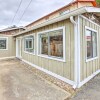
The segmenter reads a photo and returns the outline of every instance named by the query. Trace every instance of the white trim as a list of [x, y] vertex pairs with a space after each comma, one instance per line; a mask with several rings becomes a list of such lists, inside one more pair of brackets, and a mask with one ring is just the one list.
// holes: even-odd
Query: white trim
[[95, 7], [86, 7], [87, 12], [94, 13], [100, 13], [100, 8], [98, 7], [99, 8]]
[[88, 59], [86, 57], [86, 62], [88, 62], [98, 59], [98, 57], [96, 57]]
[[[24, 39], [25, 41], [25, 50], [28, 49], [32, 49], [33, 47], [33, 39], [31, 38], [26, 38]], [[30, 48], [26, 48], [26, 41], [30, 42], [29, 41], [29, 39], [32, 41], [32, 47]]]
[[[86, 36], [86, 31], [89, 30], [96, 33], [97, 36], [97, 56], [96, 57], [94, 57], [87, 59], [87, 46], [86, 46], [86, 62], [88, 62], [93, 60], [98, 59], [98, 53], [99, 51], [98, 51], [98, 31], [90, 27], [87, 26], [85, 26], [85, 36]], [[85, 40], [86, 40], [86, 39]], [[86, 41], [85, 42], [86, 42]]]
[[0, 60], [11, 59], [15, 58], [15, 56], [10, 56], [12, 57], [1, 57]]
[[40, 54], [42, 55], [37, 55], [37, 56], [49, 59], [58, 61], [65, 62], [67, 62], [59, 57], [57, 57], [45, 55]]
[[24, 51], [24, 53], [32, 55], [35, 55], [35, 53], [31, 53], [31, 52]]
[[[63, 26], [61, 27], [55, 28], [50, 30], [44, 31], [37, 33], [37, 56], [43, 57], [49, 59], [55, 60], [59, 61], [66, 62], [66, 59], [65, 54], [66, 56], [65, 51], [65, 45], [66, 47], [65, 42], [65, 26]], [[40, 34], [44, 34], [48, 32], [59, 30], [62, 29], [63, 29], [63, 58], [61, 60], [60, 57], [55, 57], [41, 54], [39, 54], [39, 36]]]
[[75, 21], [73, 15], [72, 17], [71, 15], [70, 20], [73, 24], [74, 26], [74, 43], [75, 47], [74, 56], [75, 59], [74, 64], [75, 67], [74, 72], [74, 77], [75, 83], [73, 87], [74, 89], [78, 87], [78, 85], [80, 82], [80, 19], [78, 15], [75, 19]]
[[[16, 38], [16, 57], [18, 58], [22, 58], [22, 50], [21, 52], [22, 46], [22, 40], [21, 42], [22, 38], [23, 37], [18, 37], [20, 38]], [[18, 45], [18, 39], [20, 42], [20, 56], [18, 53], [18, 48], [19, 50]]]
[[44, 34], [48, 32], [54, 31], [62, 29], [64, 30], [65, 28], [65, 26], [61, 26], [63, 27], [59, 27], [51, 29], [44, 31], [36, 33], [39, 35], [40, 34]]
[[[33, 30], [53, 23], [55, 23], [59, 21], [61, 21], [66, 19], [69, 18], [70, 16], [77, 16], [77, 15], [81, 15], [82, 14], [90, 11], [91, 12], [89, 9], [94, 9], [95, 8], [95, 14], [96, 12], [100, 12], [100, 8], [99, 8], [99, 11], [98, 11], [98, 8], [95, 8], [95, 7], [82, 7], [78, 9], [75, 9], [75, 10], [71, 11], [69, 13], [59, 16], [53, 19], [48, 20], [49, 21], [43, 22], [44, 23], [39, 24], [30, 28], [30, 29], [24, 31], [19, 33], [12, 36], [17, 36], [30, 31], [32, 31]], [[90, 8], [88, 9], [88, 8]], [[93, 12], [94, 13], [94, 12]]]
[[100, 68], [99, 70], [93, 73], [92, 75], [85, 79], [81, 82], [80, 83], [78, 86], [79, 89], [81, 86], [82, 86], [94, 77], [98, 74], [100, 73]]
[[56, 78], [61, 80], [73, 86], [75, 84], [74, 81], [68, 79], [54, 73], [45, 69], [41, 67], [31, 63], [23, 59], [22, 60], [22, 61], [30, 65], [35, 68], [40, 70], [50, 75], [55, 77]]
[[74, 84], [73, 88], [77, 88], [79, 83], [80, 83], [80, 47], [81, 49], [80, 44], [80, 20], [78, 15], [75, 19], [76, 23], [76, 24], [72, 22], [74, 25], [74, 33], [75, 39], [74, 37], [75, 41], [74, 44], [75, 42], [74, 46], [75, 44], [75, 53], [74, 51], [75, 57], [75, 66], [74, 64], [75, 68], [75, 71], [74, 69], [75, 77], [74, 75], [75, 80], [75, 84]]
[[98, 25], [96, 26], [100, 27], [100, 25], [94, 22], [86, 17], [82, 15], [79, 15], [80, 17], [92, 23], [93, 24]]
[[9, 40], [8, 42], [8, 37], [4, 37], [0, 36], [1, 39], [6, 39], [6, 49], [0, 49], [0, 51], [4, 50], [8, 50], [8, 44]]
[[[23, 38], [24, 44], [23, 43], [24, 47], [24, 51], [25, 53], [35, 55], [35, 40], [36, 36], [35, 38], [35, 33], [27, 35], [26, 34]], [[32, 53], [25, 50], [26, 48], [25, 38], [29, 37], [28, 36], [33, 36], [34, 40], [33, 42], [33, 38], [32, 41], [32, 45], [33, 47], [31, 48], [34, 48], [34, 52]], [[30, 39], [31, 38], [29, 38], [29, 39]], [[33, 44], [34, 43], [34, 46]]]
[[90, 27], [86, 26], [85, 25], [85, 30], [88, 29], [89, 30], [97, 33], [98, 31]]
[[81, 75], [80, 77], [81, 73], [80, 74], [81, 67], [80, 69], [81, 64], [80, 66], [81, 60], [81, 52], [80, 54], [81, 50], [81, 46], [80, 33], [80, 17], [78, 15], [78, 20], [77, 33], [77, 37], [78, 35], [77, 40], [78, 38], [77, 43], [77, 49], [78, 47], [77, 56], [77, 66], [78, 64], [77, 69], [77, 78], [78, 76], [77, 80], [78, 78], [77, 85], [80, 83], [80, 79]]
[[18, 55], [18, 39], [16, 37], [16, 58]]

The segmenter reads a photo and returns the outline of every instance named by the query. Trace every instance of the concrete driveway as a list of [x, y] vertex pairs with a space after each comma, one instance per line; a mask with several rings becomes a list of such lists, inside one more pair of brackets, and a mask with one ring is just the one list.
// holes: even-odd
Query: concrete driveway
[[0, 100], [64, 100], [71, 95], [67, 92], [54, 85], [48, 81], [45, 81], [47, 80], [41, 78], [38, 76], [33, 72], [28, 69], [27, 65], [26, 65], [22, 62], [16, 59], [14, 60], [6, 60], [0, 61]]
[[81, 90], [73, 97], [74, 98], [70, 100], [100, 100], [100, 74], [99, 74], [91, 80], [85, 85], [81, 88]]

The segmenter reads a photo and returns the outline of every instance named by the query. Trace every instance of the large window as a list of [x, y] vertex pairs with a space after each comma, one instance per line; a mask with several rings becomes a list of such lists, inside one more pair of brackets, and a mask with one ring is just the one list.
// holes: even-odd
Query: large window
[[39, 34], [39, 54], [48, 56], [49, 57], [57, 58], [62, 59], [64, 58], [64, 52], [63, 47], [64, 49], [63, 45], [63, 41], [64, 37], [63, 32], [64, 34], [63, 28], [56, 30], [51, 31], [53, 30]]
[[25, 45], [24, 48], [25, 46], [25, 51], [30, 53], [34, 53], [34, 36], [32, 35], [25, 37], [24, 41]]
[[97, 32], [87, 29], [86, 30], [86, 34], [87, 48], [87, 59], [89, 59], [97, 57]]
[[1, 38], [0, 36], [0, 50], [4, 50], [7, 49], [7, 38]]

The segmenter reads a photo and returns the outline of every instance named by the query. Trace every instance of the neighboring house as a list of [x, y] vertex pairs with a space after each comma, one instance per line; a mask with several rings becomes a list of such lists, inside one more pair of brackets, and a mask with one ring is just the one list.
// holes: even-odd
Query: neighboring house
[[[100, 40], [100, 8], [97, 8], [96, 5], [95, 0], [78, 0], [46, 16], [26, 26], [26, 30], [13, 35], [13, 38], [16, 43], [16, 57], [20, 58], [23, 61], [55, 77], [73, 86], [73, 88], [78, 88], [80, 87], [92, 78], [97, 74], [100, 73], [100, 44], [99, 46]], [[1, 51], [3, 52], [5, 51], [1, 49], [0, 54], [1, 56]], [[10, 41], [8, 45], [12, 45]], [[3, 45], [2, 41], [0, 45]], [[14, 52], [15, 50], [15, 46], [13, 50]], [[8, 43], [4, 44], [7, 45]], [[5, 46], [0, 46], [3, 47]], [[10, 57], [12, 56], [7, 56]]]
[[16, 40], [13, 36], [13, 35], [18, 33], [19, 32], [23, 31], [25, 29], [22, 27], [18, 27], [12, 26], [14, 27], [5, 28], [7, 29], [0, 30], [0, 59], [7, 58], [11, 57], [11, 58], [16, 56], [16, 41], [14, 40]]

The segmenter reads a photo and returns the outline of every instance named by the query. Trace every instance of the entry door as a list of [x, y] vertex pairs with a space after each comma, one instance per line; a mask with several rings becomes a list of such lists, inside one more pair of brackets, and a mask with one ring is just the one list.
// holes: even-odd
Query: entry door
[[17, 39], [16, 40], [16, 57], [21, 58], [21, 39], [19, 38]]

